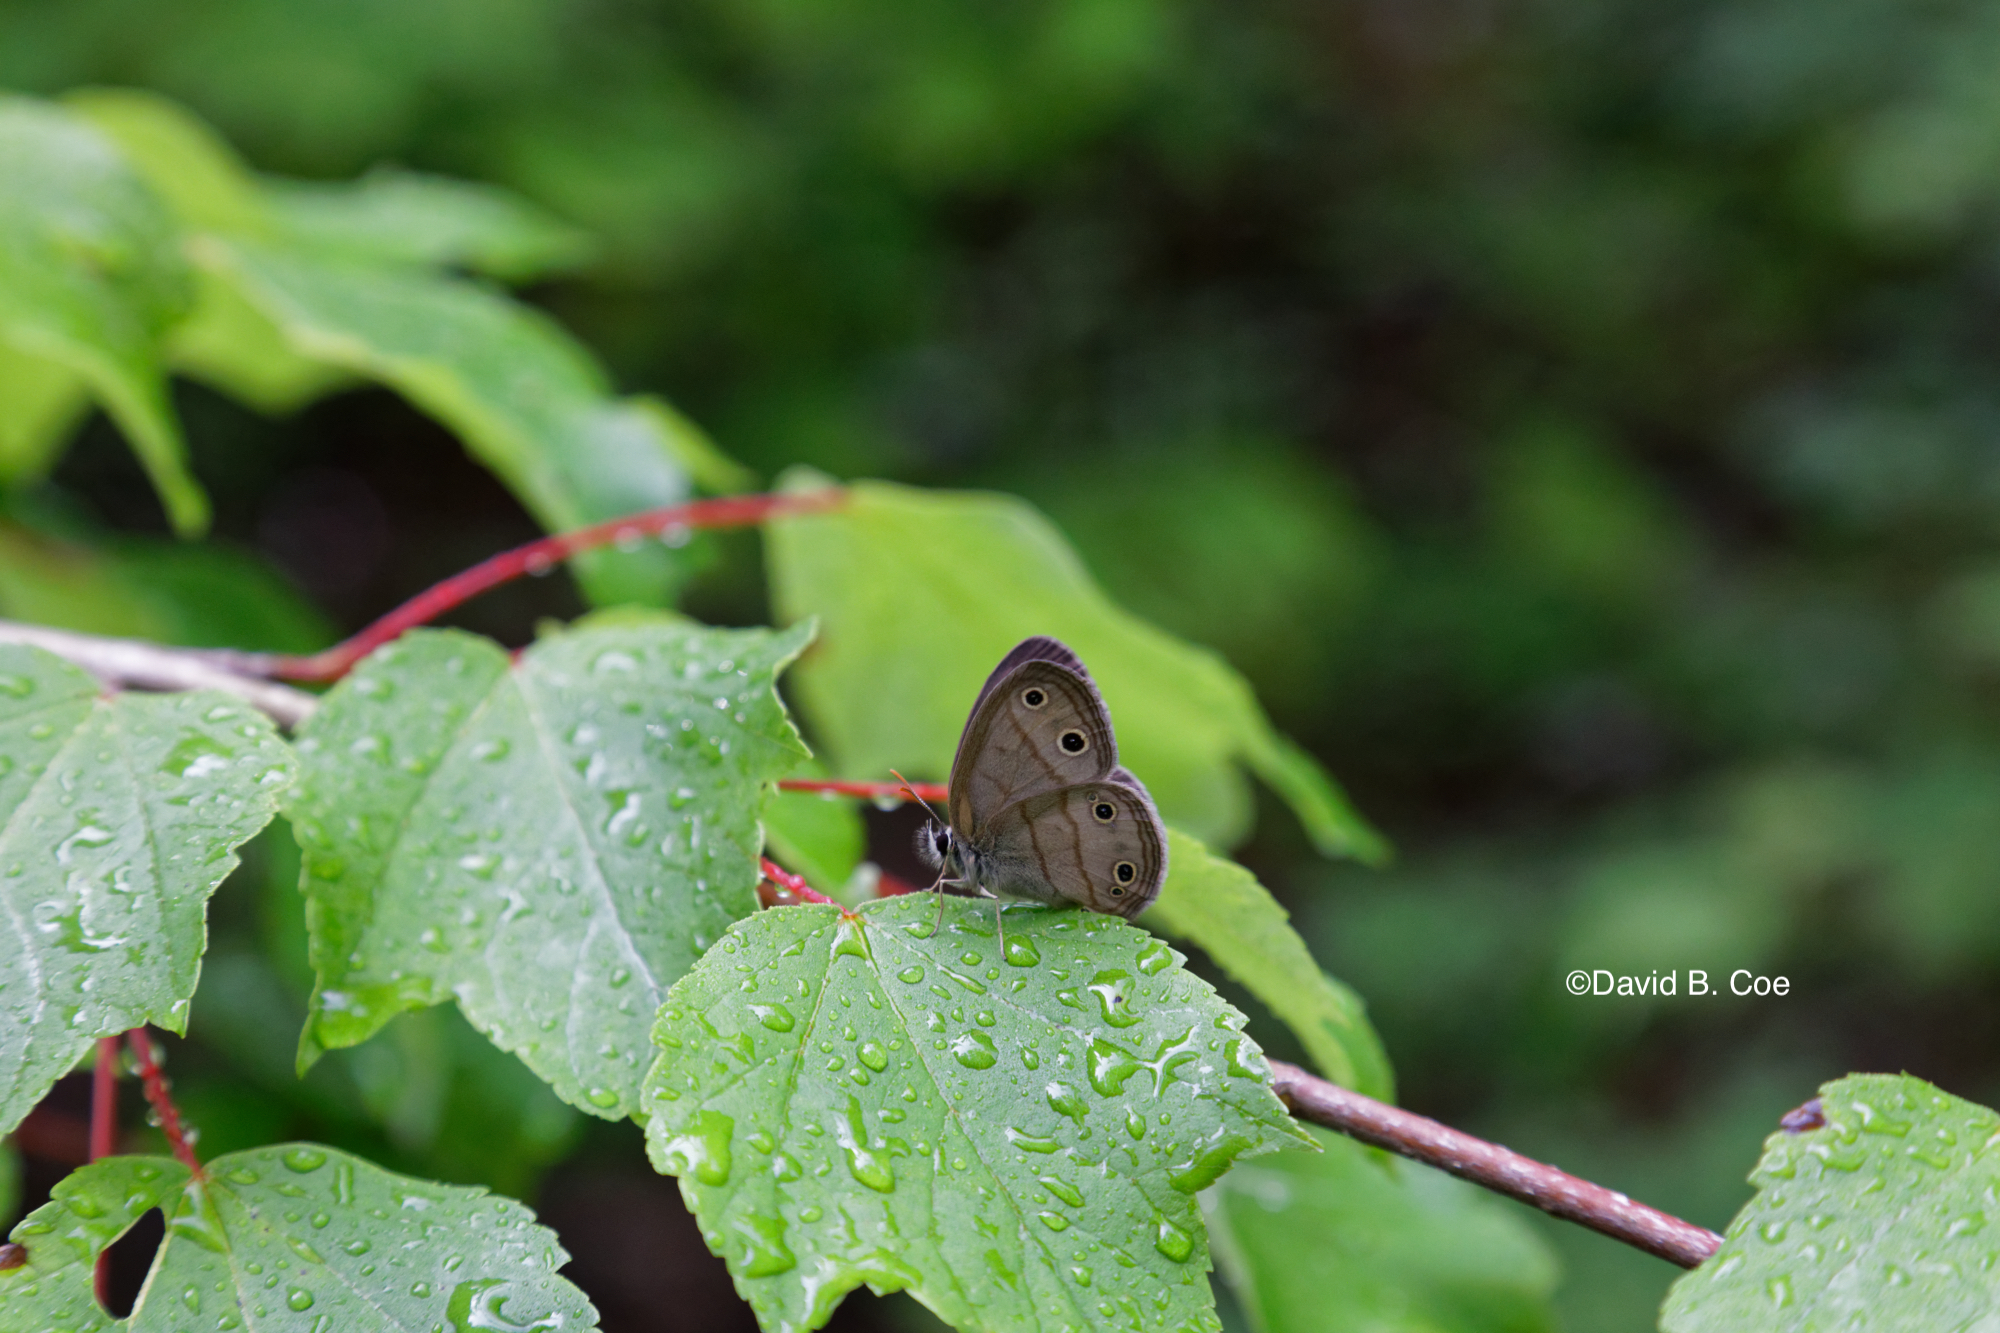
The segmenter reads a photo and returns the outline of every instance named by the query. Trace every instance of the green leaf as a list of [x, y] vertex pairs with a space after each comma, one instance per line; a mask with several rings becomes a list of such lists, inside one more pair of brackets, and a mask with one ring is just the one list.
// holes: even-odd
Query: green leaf
[[[228, 284], [281, 331], [292, 351], [331, 367], [390, 386], [458, 434], [475, 457], [497, 474], [547, 529], [563, 530], [686, 499], [690, 484], [654, 408], [612, 398], [600, 368], [555, 322], [490, 290], [457, 278], [334, 260], [254, 244], [204, 237], [193, 247], [203, 270]], [[578, 573], [596, 602], [664, 602], [679, 576], [675, 553], [656, 542], [630, 550], [593, 551], [577, 559]]]
[[93, 88], [71, 92], [62, 101], [118, 145], [125, 159], [188, 230], [253, 235], [269, 233], [272, 222], [254, 176], [222, 138], [202, 120], [177, 103], [153, 93], [134, 89]]
[[1382, 865], [1390, 860], [1394, 850], [1383, 836], [1358, 815], [1337, 783], [1309, 752], [1267, 724], [1245, 734], [1242, 761], [1292, 809], [1324, 855], [1347, 855], [1368, 865]]
[[268, 201], [279, 225], [294, 244], [339, 256], [381, 264], [463, 267], [509, 282], [521, 282], [576, 268], [589, 257], [591, 246], [585, 234], [511, 192], [493, 186], [380, 167], [358, 181], [344, 184], [267, 181]]
[[311, 652], [329, 644], [335, 637], [329, 622], [299, 590], [254, 553], [216, 543], [187, 543], [120, 537], [108, 540], [97, 559], [104, 577], [116, 580], [144, 605], [157, 629], [145, 637], [176, 645], [295, 652]]
[[576, 266], [589, 254], [585, 235], [511, 192], [492, 186], [383, 167], [352, 183], [297, 182], [258, 178], [207, 124], [175, 102], [149, 92], [121, 89], [89, 89], [69, 94], [64, 101], [119, 144], [124, 153], [189, 230], [231, 236], [282, 240], [291, 247], [385, 265], [462, 267], [518, 282]]
[[760, 484], [757, 474], [724, 454], [704, 430], [669, 403], [651, 395], [638, 395], [626, 401], [650, 419], [676, 460], [700, 489], [711, 494], [728, 494], [753, 490]]
[[[875, 780], [894, 768], [916, 777], [944, 778], [976, 691], [1002, 654], [1033, 633], [1056, 635], [1083, 656], [1115, 717], [1121, 758], [1147, 785], [1168, 820], [1220, 846], [1239, 841], [1250, 825], [1252, 801], [1239, 765], [1261, 773], [1290, 802], [1322, 852], [1377, 859], [1385, 846], [1307, 756], [1275, 734], [1245, 681], [1216, 655], [1168, 636], [1116, 607], [1099, 589], [1060, 534], [1027, 503], [1002, 495], [929, 492], [867, 481], [848, 487], [846, 503], [832, 511], [774, 521], [766, 528], [774, 603], [782, 618], [821, 617], [821, 643], [795, 674], [798, 698], [837, 773]], [[795, 472], [786, 489], [811, 489], [821, 479]]]
[[1396, 1159], [1383, 1161], [1349, 1138], [1313, 1129], [1323, 1154], [1289, 1153], [1249, 1163], [1227, 1174], [1203, 1203], [1220, 1266], [1259, 1333], [1542, 1333], [1555, 1327], [1548, 1301], [1558, 1279], [1554, 1258], [1516, 1209], [1438, 1171]]
[[[479, 1329], [552, 1332], [596, 1328], [596, 1313], [583, 1293], [556, 1272], [569, 1257], [525, 1205], [476, 1189], [410, 1179], [331, 1148], [309, 1144], [282, 1144], [218, 1157], [197, 1179], [175, 1159], [115, 1156], [84, 1167], [54, 1187], [51, 1200], [15, 1228], [12, 1239], [28, 1249], [26, 1264], [0, 1274], [0, 1333], [93, 1333], [116, 1328], [141, 1333], [247, 1328], [266, 1333], [400, 1333]], [[96, 1303], [91, 1282], [95, 1258], [155, 1206], [166, 1216], [166, 1232], [130, 1317], [115, 1321]]]
[[1110, 916], [1027, 905], [1007, 912], [1004, 959], [988, 904], [908, 895], [849, 911], [819, 906], [768, 910], [736, 925], [671, 993], [652, 1035], [662, 1054], [644, 1083], [648, 1149], [657, 1168], [680, 1177], [683, 1195], [766, 1331], [820, 1326], [850, 1289], [906, 1290], [958, 1329], [1215, 1329], [1204, 1231], [1194, 1196], [1239, 1158], [1303, 1138], [1268, 1087], [1268, 1069], [1237, 1015], [1162, 943]]
[[288, 414], [356, 379], [350, 371], [298, 352], [289, 344], [279, 326], [243, 296], [228, 279], [206, 272], [197, 274], [198, 299], [194, 311], [171, 334], [166, 348], [175, 369], [267, 414]]
[[1992, 1158], [2000, 1115], [1907, 1075], [1855, 1075], [1826, 1084], [1820, 1090], [1824, 1128], [1772, 1134], [1750, 1181], [1759, 1191], [1730, 1224], [1718, 1253], [1673, 1285], [1661, 1312], [1664, 1333], [1849, 1329], [1970, 1330], [1988, 1323], [2000, 1298], [2000, 1276], [1991, 1263]]
[[530, 1196], [541, 1173], [573, 1148], [586, 1123], [522, 1062], [494, 1046], [453, 1009], [440, 1007], [401, 1015], [377, 1041], [342, 1055], [367, 1109], [379, 1122], [398, 1151], [422, 1165], [423, 1173], [454, 1181], [484, 1184], [501, 1192]]
[[541, 1172], [568, 1152], [584, 1128], [583, 1118], [519, 1060], [496, 1047], [448, 1005], [404, 1014], [362, 1047], [331, 1053], [300, 1080], [294, 1064], [311, 985], [304, 901], [298, 891], [300, 854], [288, 829], [276, 826], [245, 851], [258, 904], [255, 935], [218, 930], [206, 956], [186, 1039], [201, 1049], [174, 1091], [202, 1131], [202, 1148], [216, 1152], [260, 1146], [286, 1134], [285, 1124], [316, 1123], [356, 1152], [375, 1140], [363, 1127], [377, 1124], [388, 1142], [372, 1155], [426, 1178], [478, 1185], [519, 1198], [533, 1198]]
[[160, 622], [114, 564], [85, 546], [54, 539], [14, 523], [0, 523], [0, 614], [15, 620], [93, 633], [153, 639]]
[[1393, 1077], [1387, 1057], [1356, 993], [1321, 970], [1280, 904], [1248, 869], [1215, 855], [1194, 838], [1169, 829], [1169, 878], [1146, 917], [1147, 924], [1202, 947], [1224, 971], [1267, 1005], [1292, 1030], [1322, 1073], [1330, 1080], [1381, 1100], [1393, 1099]]
[[775, 692], [775, 677], [810, 640], [810, 625], [785, 632], [707, 629], [684, 621], [625, 615], [542, 638], [513, 661], [495, 643], [459, 632], [418, 631], [373, 654], [333, 690], [297, 735], [302, 775], [285, 808], [302, 849], [316, 989], [300, 1056], [364, 1041], [398, 1012], [455, 999], [474, 1025], [517, 1054], [568, 1102], [609, 1119], [631, 1114], [650, 1051], [647, 1028], [668, 988], [733, 921], [754, 910], [764, 786], [796, 765], [804, 752]]
[[265, 720], [237, 699], [214, 692], [100, 698], [98, 683], [85, 672], [40, 649], [0, 645], [0, 853], [0, 906], [7, 928], [0, 950], [0, 1133], [10, 1130], [98, 1038], [148, 1023], [183, 1032], [205, 942], [204, 904], [236, 862], [234, 850], [272, 819], [279, 790], [291, 779], [292, 758]]
[[89, 406], [89, 389], [86, 380], [59, 362], [22, 353], [0, 342], [0, 482], [10, 483], [43, 477], [51, 469]]
[[177, 645], [305, 652], [324, 646], [332, 638], [329, 626], [308, 601], [256, 556], [227, 546], [96, 533], [17, 503], [9, 507], [46, 530], [0, 520], [0, 615], [39, 624]]
[[82, 381], [130, 440], [177, 531], [187, 536], [206, 529], [207, 499], [188, 469], [186, 445], [168, 399], [159, 341], [191, 305], [192, 288], [172, 219], [111, 142], [79, 118], [35, 100], [0, 96], [0, 340], [20, 354], [61, 366]]
[[[129, 161], [190, 232], [269, 240], [277, 227], [261, 183], [224, 140], [198, 118], [168, 99], [136, 90], [91, 89], [69, 94], [66, 103], [116, 142]], [[210, 274], [198, 274], [194, 309], [168, 336], [167, 349], [171, 365], [261, 410], [274, 413], [292, 411], [349, 379], [345, 372], [302, 356], [287, 346], [279, 330], [226, 282]]]

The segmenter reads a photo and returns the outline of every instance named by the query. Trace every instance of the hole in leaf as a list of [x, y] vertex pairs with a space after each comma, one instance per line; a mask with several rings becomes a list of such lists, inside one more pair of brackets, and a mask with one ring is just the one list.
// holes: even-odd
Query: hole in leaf
[[145, 1213], [106, 1253], [110, 1265], [105, 1291], [107, 1312], [115, 1318], [123, 1319], [129, 1316], [164, 1236], [164, 1216], [158, 1208]]

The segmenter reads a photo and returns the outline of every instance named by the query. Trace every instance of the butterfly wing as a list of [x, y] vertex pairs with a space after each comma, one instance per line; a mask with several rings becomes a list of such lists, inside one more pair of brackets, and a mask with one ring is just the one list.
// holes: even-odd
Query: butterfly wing
[[976, 843], [985, 843], [987, 823], [1001, 811], [1024, 800], [1081, 783], [1102, 780], [1117, 767], [1116, 744], [1107, 707], [1076, 656], [1052, 639], [1029, 639], [1008, 655], [989, 679], [970, 715], [955, 757], [950, 778], [947, 814], [953, 829]]
[[1048, 661], [1067, 668], [1083, 679], [1089, 680], [1089, 674], [1080, 658], [1062, 642], [1047, 636], [1035, 636], [1024, 640], [1009, 652], [993, 670], [979, 692], [971, 711], [974, 715], [1000, 682], [1019, 666], [1031, 661]]
[[980, 858], [986, 888], [998, 894], [1049, 901], [1071, 901], [1097, 912], [1134, 917], [1155, 901], [1167, 871], [1165, 831], [1146, 788], [1128, 771], [1119, 767], [1101, 779], [1034, 795], [1003, 810], [991, 823], [990, 842]]

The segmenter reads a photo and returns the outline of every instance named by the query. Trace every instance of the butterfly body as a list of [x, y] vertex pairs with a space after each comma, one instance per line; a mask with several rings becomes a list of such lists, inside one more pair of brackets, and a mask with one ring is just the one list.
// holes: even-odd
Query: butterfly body
[[1067, 647], [1050, 638], [1032, 638], [1015, 647], [993, 671], [975, 702], [953, 762], [945, 821], [926, 830], [918, 848], [942, 873], [943, 881], [984, 895], [1056, 903], [1068, 901], [1102, 912], [1134, 917], [1156, 898], [1167, 868], [1164, 829], [1143, 783], [1119, 765], [1109, 712], [1083, 664]]

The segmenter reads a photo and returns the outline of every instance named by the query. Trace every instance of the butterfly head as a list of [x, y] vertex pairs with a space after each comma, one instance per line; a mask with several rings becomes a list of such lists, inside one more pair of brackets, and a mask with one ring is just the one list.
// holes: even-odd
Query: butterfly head
[[940, 821], [933, 820], [919, 830], [916, 839], [916, 850], [919, 858], [934, 869], [943, 867], [951, 855], [954, 839], [950, 828]]

